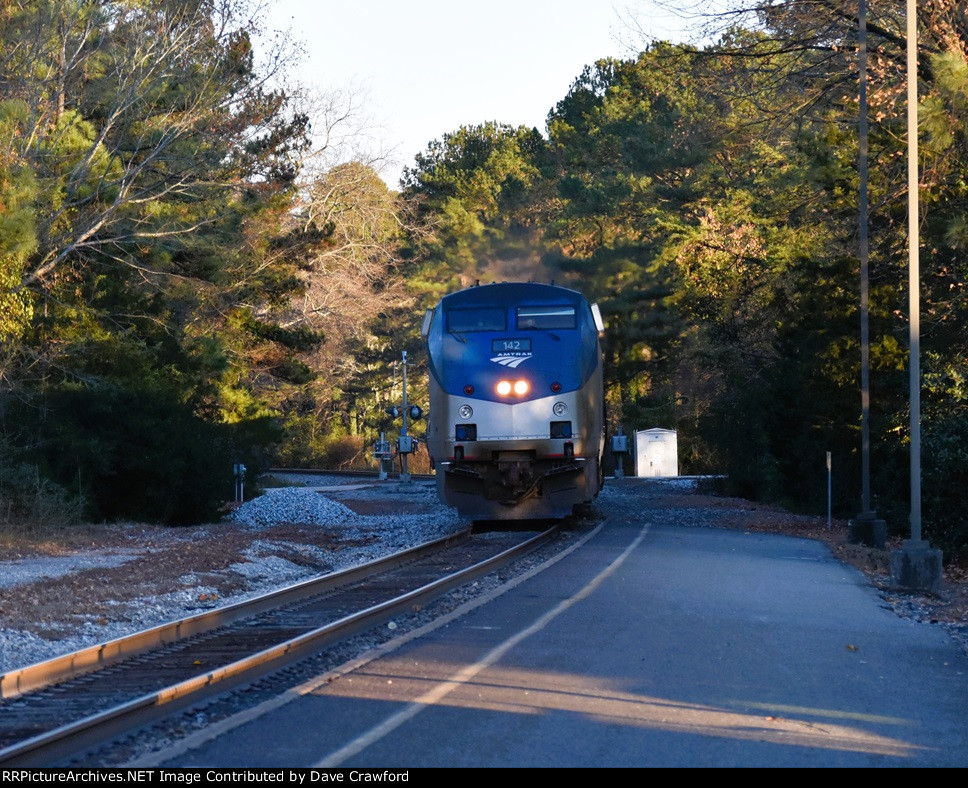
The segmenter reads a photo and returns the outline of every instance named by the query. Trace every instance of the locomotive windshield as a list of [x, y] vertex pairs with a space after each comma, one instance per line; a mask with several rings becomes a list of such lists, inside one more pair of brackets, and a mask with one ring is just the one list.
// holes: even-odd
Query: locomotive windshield
[[448, 332], [453, 333], [458, 333], [480, 331], [503, 331], [506, 327], [506, 310], [502, 307], [480, 307], [476, 308], [454, 309], [448, 311], [446, 323]]
[[546, 306], [524, 306], [516, 308], [516, 326], [518, 330], [531, 329], [572, 329], [576, 327], [576, 311], [574, 306], [568, 305], [548, 305]]

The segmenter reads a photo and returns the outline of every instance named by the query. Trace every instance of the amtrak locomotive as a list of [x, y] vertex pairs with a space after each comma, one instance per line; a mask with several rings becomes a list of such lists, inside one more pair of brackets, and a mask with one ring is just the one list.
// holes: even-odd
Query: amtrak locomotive
[[430, 375], [427, 444], [436, 472], [438, 494], [443, 502], [475, 520], [507, 520], [561, 518], [571, 513], [576, 505], [591, 501], [601, 488], [601, 461], [604, 444], [603, 415], [603, 364], [598, 334], [604, 329], [598, 308], [576, 291], [557, 286], [532, 283], [501, 283], [473, 287], [446, 296], [425, 316], [422, 332], [428, 343]]

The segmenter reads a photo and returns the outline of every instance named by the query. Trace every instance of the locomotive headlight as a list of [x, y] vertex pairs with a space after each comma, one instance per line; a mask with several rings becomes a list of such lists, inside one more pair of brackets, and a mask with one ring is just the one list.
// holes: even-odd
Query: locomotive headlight
[[510, 381], [506, 380], [502, 380], [497, 383], [495, 389], [497, 394], [503, 397], [507, 397], [512, 393], [520, 398], [524, 396], [530, 391], [530, 384], [525, 380]]
[[567, 405], [563, 402], [556, 402], [553, 406], [553, 411], [554, 415], [558, 416], [562, 416], [568, 411]]
[[461, 405], [458, 411], [459, 415], [462, 420], [466, 420], [470, 419], [473, 415], [473, 409], [469, 405], [465, 404]]

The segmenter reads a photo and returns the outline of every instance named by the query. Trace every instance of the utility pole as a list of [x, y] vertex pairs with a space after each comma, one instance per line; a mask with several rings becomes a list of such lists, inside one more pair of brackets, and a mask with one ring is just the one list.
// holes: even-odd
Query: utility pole
[[920, 350], [919, 265], [919, 195], [917, 85], [917, 21], [915, 0], [907, 0], [907, 104], [908, 158], [909, 299], [909, 385], [911, 454], [910, 458], [911, 480], [911, 511], [910, 520], [912, 541], [921, 541], [920, 428]]
[[917, 25], [916, 0], [906, 0], [907, 26], [907, 104], [908, 165], [909, 295], [909, 344], [910, 452], [911, 538], [903, 543], [901, 548], [892, 552], [890, 558], [892, 588], [938, 592], [941, 586], [942, 566], [941, 550], [931, 548], [927, 541], [922, 540], [921, 527], [920, 393], [919, 224], [918, 116], [917, 107]]
[[[870, 364], [869, 317], [869, 271], [868, 142], [866, 0], [859, 0], [858, 64], [859, 68], [859, 251], [860, 267], [861, 371], [862, 436], [861, 471], [862, 482], [861, 499], [861, 511], [856, 518], [848, 522], [848, 542], [852, 544], [863, 544], [883, 549], [886, 539], [886, 521], [877, 518], [871, 507], [870, 474]], [[830, 461], [828, 453], [828, 471]]]

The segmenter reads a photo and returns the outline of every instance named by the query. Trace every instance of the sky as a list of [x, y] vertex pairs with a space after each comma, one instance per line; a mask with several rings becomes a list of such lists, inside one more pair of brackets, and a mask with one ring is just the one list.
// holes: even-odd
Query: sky
[[584, 67], [603, 57], [629, 58], [645, 44], [641, 33], [629, 27], [627, 9], [631, 3], [638, 23], [650, 35], [679, 41], [681, 22], [641, 0], [492, 0], [479, 4], [447, 0], [274, 0], [266, 22], [276, 30], [289, 29], [306, 51], [297, 72], [303, 82], [329, 92], [352, 91], [364, 98], [364, 108], [373, 136], [371, 146], [381, 143], [395, 161], [380, 172], [387, 184], [396, 189], [403, 166], [412, 166], [415, 154], [425, 151], [428, 143], [464, 125], [475, 125], [490, 121], [538, 128], [544, 135], [547, 113], [563, 98]]

